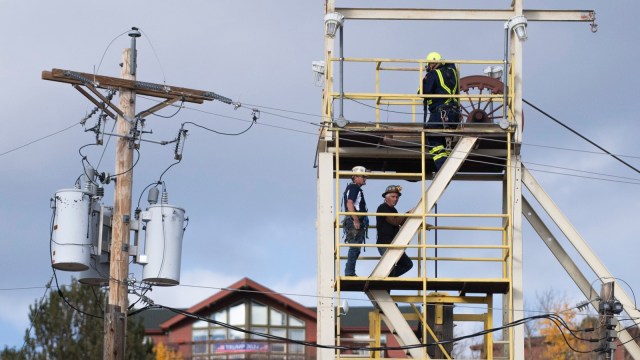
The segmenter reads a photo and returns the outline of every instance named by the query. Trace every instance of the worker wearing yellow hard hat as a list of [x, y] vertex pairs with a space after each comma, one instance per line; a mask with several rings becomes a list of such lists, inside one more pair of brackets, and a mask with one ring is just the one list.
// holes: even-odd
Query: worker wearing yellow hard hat
[[[459, 92], [458, 75], [455, 64], [447, 63], [438, 52], [431, 52], [427, 55], [425, 60], [427, 64], [426, 68], [427, 72], [422, 81], [422, 94], [447, 95], [457, 95]], [[448, 127], [455, 127], [460, 118], [459, 99], [455, 97], [435, 97], [431, 98], [427, 97], [423, 99], [424, 109], [424, 118], [425, 128], [430, 129], [444, 129]], [[427, 137], [427, 144], [429, 148], [429, 152], [433, 157], [435, 168], [435, 172], [439, 170], [451, 153], [445, 146], [446, 140], [442, 134], [434, 134]]]

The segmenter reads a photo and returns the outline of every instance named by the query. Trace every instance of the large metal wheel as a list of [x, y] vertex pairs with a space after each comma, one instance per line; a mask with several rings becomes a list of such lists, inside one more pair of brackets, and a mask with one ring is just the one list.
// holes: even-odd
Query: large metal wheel
[[474, 95], [502, 95], [504, 90], [503, 83], [499, 80], [487, 76], [479, 75], [475, 75], [460, 78], [460, 93], [462, 96], [460, 100], [461, 110], [461, 123], [497, 123], [503, 116], [503, 104], [501, 100], [492, 99], [488, 98], [474, 97]]

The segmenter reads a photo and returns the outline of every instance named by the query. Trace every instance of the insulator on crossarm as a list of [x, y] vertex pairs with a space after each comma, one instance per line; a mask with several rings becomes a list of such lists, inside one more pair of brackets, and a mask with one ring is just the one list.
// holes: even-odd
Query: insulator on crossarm
[[102, 114], [99, 116], [98, 123], [96, 126], [96, 143], [97, 145], [101, 145], [103, 144], [103, 140], [104, 134], [103, 128], [106, 122], [106, 114]]
[[177, 160], [181, 160], [185, 141], [187, 134], [187, 130], [181, 128], [179, 131], [175, 149], [175, 154], [174, 158]]
[[96, 190], [94, 184], [89, 181], [87, 181], [86, 183], [85, 181], [85, 186], [84, 186], [86, 191], [94, 195], [96, 194]]

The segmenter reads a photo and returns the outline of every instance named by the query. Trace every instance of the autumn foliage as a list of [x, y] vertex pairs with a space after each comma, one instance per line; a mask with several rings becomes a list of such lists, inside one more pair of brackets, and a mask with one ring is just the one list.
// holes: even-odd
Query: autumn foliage
[[183, 360], [183, 357], [176, 351], [172, 350], [166, 346], [161, 342], [154, 346], [153, 351], [156, 360]]
[[540, 335], [544, 337], [546, 348], [546, 358], [552, 360], [559, 360], [574, 359], [579, 360], [594, 359], [597, 355], [591, 351], [598, 346], [598, 343], [589, 342], [587, 339], [597, 339], [597, 331], [585, 332], [580, 330], [597, 327], [597, 319], [590, 317], [582, 319], [578, 319], [576, 310], [571, 308], [566, 302], [552, 303], [550, 312], [555, 314], [562, 318], [571, 330], [578, 330], [574, 331], [574, 335], [562, 325], [549, 319], [541, 320], [539, 330]]

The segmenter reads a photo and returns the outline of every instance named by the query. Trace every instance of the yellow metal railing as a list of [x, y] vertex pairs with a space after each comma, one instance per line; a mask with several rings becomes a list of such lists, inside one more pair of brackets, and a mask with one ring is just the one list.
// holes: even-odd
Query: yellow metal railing
[[[362, 213], [342, 212], [340, 179], [348, 178], [355, 173], [340, 170], [340, 132], [337, 128], [335, 132], [335, 202], [336, 206], [335, 217], [335, 269], [337, 300], [336, 308], [337, 318], [337, 345], [341, 344], [340, 332], [341, 274], [346, 256], [340, 255], [343, 250], [350, 247], [377, 248], [382, 247], [391, 248], [418, 249], [418, 255], [410, 258], [418, 263], [416, 277], [403, 277], [399, 281], [422, 281], [422, 290], [418, 292], [417, 302], [423, 303], [423, 312], [426, 309], [426, 304], [434, 300], [427, 295], [427, 283], [430, 279], [427, 264], [435, 262], [467, 262], [500, 264], [500, 272], [502, 279], [507, 281], [509, 285], [507, 306], [511, 309], [513, 305], [512, 282], [512, 258], [513, 248], [511, 227], [513, 218], [510, 191], [505, 194], [505, 214], [435, 214], [426, 212], [426, 203], [427, 178], [425, 166], [426, 156], [425, 132], [421, 132], [421, 173], [396, 173], [372, 172], [367, 174], [368, 179], [411, 178], [421, 178], [422, 209], [415, 209], [413, 213], [383, 214], [374, 212]], [[417, 239], [407, 246], [368, 244], [346, 244], [341, 242], [342, 234], [341, 217], [353, 215], [375, 216], [379, 215], [418, 218], [422, 218], [422, 225], [417, 235]], [[439, 244], [429, 243], [428, 230], [455, 231], [500, 232], [498, 244]], [[477, 219], [490, 219], [501, 220], [500, 226], [459, 226], [455, 225], [437, 226], [428, 226], [428, 218]], [[427, 251], [435, 249], [458, 250], [498, 251], [502, 256], [430, 256]], [[487, 305], [487, 311], [479, 320], [469, 314], [469, 321], [482, 321], [486, 330], [493, 326], [493, 294], [487, 293], [482, 302]], [[485, 353], [491, 358], [493, 349], [493, 338], [491, 333], [484, 336]], [[511, 134], [507, 133], [508, 147], [506, 165], [511, 163]], [[371, 332], [380, 332], [379, 317], [375, 317], [370, 329]], [[380, 256], [360, 256], [358, 261], [380, 261]], [[418, 317], [423, 324], [423, 338], [429, 331], [424, 314]], [[511, 172], [510, 166], [506, 166], [507, 188], [510, 188]], [[380, 346], [380, 339], [371, 335], [370, 345]], [[479, 280], [478, 276], [473, 278], [459, 278], [463, 280]], [[374, 351], [370, 356], [377, 357], [381, 355]], [[337, 358], [346, 356], [336, 351]], [[510, 312], [508, 322], [514, 321]], [[509, 339], [513, 336], [510, 332]]]
[[[500, 259], [503, 263], [502, 275], [507, 278], [511, 266], [509, 255], [512, 251], [512, 243], [506, 239], [511, 238], [508, 232], [511, 222], [511, 210], [510, 193], [507, 202], [508, 206], [506, 214], [440, 214], [426, 213], [426, 208], [417, 209], [412, 213], [384, 214], [372, 212], [362, 213], [357, 213], [339, 210], [335, 211], [335, 220], [336, 258], [337, 262], [336, 271], [338, 275], [340, 271], [340, 259], [345, 258], [340, 256], [340, 247], [399, 247], [395, 245], [361, 244], [346, 244], [340, 242], [341, 234], [341, 217], [350, 215], [371, 216], [418, 217], [423, 219], [421, 230], [418, 237], [419, 245], [401, 246], [407, 248], [435, 249], [439, 248], [458, 249], [503, 249], [503, 255]], [[498, 231], [502, 233], [502, 245], [431, 245], [422, 241], [426, 236], [428, 230], [486, 231]], [[500, 218], [504, 220], [502, 226], [429, 226], [426, 218], [437, 218]], [[425, 157], [426, 151], [422, 150], [422, 173], [397, 173], [373, 172], [366, 174], [369, 179], [384, 178], [403, 178], [420, 176], [422, 180], [422, 195], [426, 194]], [[335, 171], [335, 204], [341, 204], [339, 179], [355, 175], [349, 171]], [[340, 138], [337, 134], [335, 145], [336, 168], [339, 168], [340, 148]], [[452, 261], [464, 261], [471, 258], [460, 257], [458, 258], [448, 258]], [[422, 133], [423, 150], [425, 148], [424, 141], [425, 134]], [[510, 167], [506, 166], [507, 175], [510, 173]], [[359, 260], [365, 260], [370, 258], [361, 256]], [[507, 164], [510, 158], [510, 151], [508, 151]], [[427, 256], [420, 256], [419, 259], [427, 259]], [[510, 149], [510, 141], [506, 142]], [[494, 261], [494, 258], [489, 259], [486, 261]], [[421, 202], [426, 206], [426, 200]], [[380, 257], [371, 257], [372, 260]], [[507, 176], [508, 181], [511, 179]]]
[[[375, 82], [372, 91], [352, 91], [345, 89], [343, 94], [333, 88], [340, 80], [333, 78], [332, 66], [327, 66], [325, 77], [327, 81], [325, 92], [326, 101], [325, 114], [328, 118], [332, 118], [334, 113], [334, 103], [343, 96], [343, 100], [367, 101], [372, 102], [371, 107], [375, 107], [375, 124], [379, 126], [381, 119], [381, 106], [392, 107], [410, 107], [405, 113], [412, 116], [410, 122], [420, 121], [415, 116], [422, 113], [421, 105], [425, 98], [458, 98], [463, 107], [467, 104], [481, 103], [485, 105], [490, 103], [502, 107], [504, 100], [504, 94], [480, 93], [461, 93], [457, 95], [422, 95], [422, 79], [424, 75], [425, 60], [419, 59], [393, 59], [371, 58], [343, 58], [344, 63], [364, 66], [371, 65]], [[457, 64], [459, 74], [474, 75], [482, 75], [480, 68], [468, 72], [467, 68], [484, 65], [502, 65], [504, 60], [446, 60], [447, 63]], [[402, 79], [398, 76], [389, 80], [386, 84], [391, 84], [397, 87], [400, 83], [402, 88], [408, 90], [401, 93], [384, 91], [381, 76], [383, 72], [393, 74], [410, 72], [416, 74], [415, 82], [412, 83]], [[508, 87], [507, 101], [510, 105], [513, 101], [513, 87], [509, 85], [514, 82], [513, 71], [508, 71]], [[340, 58], [329, 58], [330, 64], [338, 63]], [[506, 117], [510, 123], [513, 119], [513, 115], [510, 110]], [[352, 87], [352, 82], [346, 82]]]

